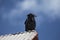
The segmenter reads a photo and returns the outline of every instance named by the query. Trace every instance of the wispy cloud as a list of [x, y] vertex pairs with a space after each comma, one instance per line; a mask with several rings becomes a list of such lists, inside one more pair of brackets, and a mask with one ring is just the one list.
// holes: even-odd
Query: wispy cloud
[[[19, 1], [16, 2], [16, 4], [14, 5], [14, 8], [13, 8], [9, 11], [8, 18], [12, 20], [15, 18], [16, 19], [18, 17], [18, 18], [22, 16], [23, 17], [23, 15], [28, 13], [28, 11], [34, 13], [35, 15], [37, 15], [37, 21], [43, 22], [45, 20], [45, 17], [44, 16], [46, 16], [47, 18], [51, 18], [49, 20], [51, 19], [51, 20], [55, 20], [58, 17], [60, 18], [60, 0], [41, 0], [41, 3], [37, 3], [40, 2], [39, 0], [25, 0], [21, 2]], [[26, 12], [26, 13], [25, 13]], [[5, 14], [4, 14], [5, 15]], [[18, 16], [17, 16], [18, 15]], [[5, 17], [4, 18], [5, 18]], [[43, 20], [43, 21], [42, 20]]]
[[[54, 18], [56, 15], [57, 17], [60, 16], [59, 10], [60, 11], [60, 5], [59, 5], [60, 1], [59, 0], [42, 0], [42, 3], [41, 4], [38, 4], [38, 2], [37, 2], [38, 0], [25, 0], [22, 3], [18, 3], [17, 6], [20, 6], [20, 8], [17, 9], [20, 9], [19, 11], [21, 11], [22, 10], [22, 13], [24, 10], [31, 10], [32, 12], [37, 12], [36, 14], [38, 14], [38, 12], [41, 12], [41, 11], [44, 12], [44, 14], [46, 14], [46, 15], [51, 17], [52, 16]], [[18, 4], [20, 4], [20, 5], [18, 5]], [[41, 14], [39, 13], [39, 14]]]

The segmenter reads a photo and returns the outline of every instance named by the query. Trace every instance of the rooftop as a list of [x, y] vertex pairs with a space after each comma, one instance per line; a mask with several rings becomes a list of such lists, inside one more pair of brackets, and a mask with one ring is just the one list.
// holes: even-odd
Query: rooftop
[[0, 36], [0, 40], [37, 40], [36, 36], [37, 38], [37, 33], [34, 29], [33, 31], [25, 32], [21, 32], [20, 34], [20, 32], [13, 34], [7, 34], [9, 35], [5, 34], [7, 35], [2, 35]]

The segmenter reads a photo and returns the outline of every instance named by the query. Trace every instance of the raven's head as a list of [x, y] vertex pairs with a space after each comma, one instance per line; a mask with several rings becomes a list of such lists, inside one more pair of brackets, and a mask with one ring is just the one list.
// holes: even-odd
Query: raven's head
[[37, 16], [31, 13], [30, 13], [26, 16], [31, 17], [35, 17]]

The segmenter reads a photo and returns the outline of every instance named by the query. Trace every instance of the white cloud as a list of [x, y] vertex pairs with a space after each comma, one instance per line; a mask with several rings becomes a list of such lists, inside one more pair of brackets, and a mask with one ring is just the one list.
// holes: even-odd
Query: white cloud
[[26, 10], [31, 9], [37, 6], [36, 0], [24, 0], [26, 1], [22, 2], [22, 9]]
[[[16, 6], [15, 6], [15, 9], [13, 9], [10, 12], [9, 16], [10, 16], [10, 18], [12, 18], [13, 19], [17, 14], [21, 16], [22, 14], [24, 14], [25, 9], [27, 13], [27, 10], [30, 10], [37, 15], [38, 21], [42, 22], [41, 21], [43, 22], [44, 21], [43, 15], [42, 16], [40, 16], [41, 14], [39, 12], [41, 12], [41, 11], [44, 12], [43, 14], [45, 15], [53, 20], [55, 20], [57, 17], [60, 17], [60, 13], [59, 12], [60, 12], [60, 0], [42, 0], [42, 3], [41, 4], [38, 4], [38, 2], [37, 2], [38, 0], [25, 0], [23, 2], [17, 2]], [[43, 20], [43, 21], [42, 20]]]
[[60, 12], [59, 14], [60, 8], [60, 1], [58, 0], [48, 0], [50, 1], [45, 0], [44, 3], [43, 7], [41, 8], [43, 8], [43, 12], [45, 12], [45, 14], [53, 19], [57, 18], [55, 17], [60, 17]]
[[40, 12], [40, 11], [44, 12], [47, 16], [52, 16], [54, 18], [56, 15], [57, 17], [60, 16], [60, 12], [59, 14], [60, 8], [60, 3], [59, 5], [60, 1], [58, 0], [45, 0], [41, 1], [43, 2], [41, 6], [41, 4], [39, 5], [37, 4], [37, 0], [26, 0], [22, 2], [21, 5], [22, 11], [25, 10], [31, 10], [35, 12]]

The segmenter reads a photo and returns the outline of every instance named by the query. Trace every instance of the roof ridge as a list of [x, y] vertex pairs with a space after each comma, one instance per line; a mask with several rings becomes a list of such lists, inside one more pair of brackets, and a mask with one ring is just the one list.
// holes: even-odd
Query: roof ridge
[[[2, 35], [0, 35], [0, 36], [4, 36], [11, 35], [22, 34], [26, 32], [26, 31], [22, 32], [19, 32], [13, 33]], [[31, 32], [37, 32], [35, 30], [29, 31], [31, 30], [27, 31], [30, 33]]]

